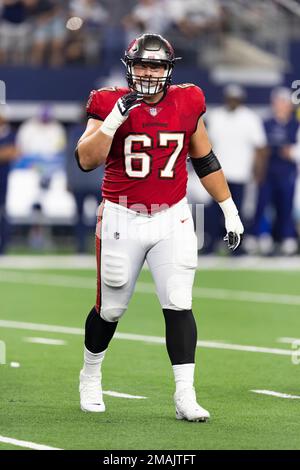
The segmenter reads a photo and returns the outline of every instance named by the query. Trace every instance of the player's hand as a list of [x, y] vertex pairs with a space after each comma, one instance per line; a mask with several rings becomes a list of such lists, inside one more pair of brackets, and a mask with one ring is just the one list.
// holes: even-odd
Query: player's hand
[[241, 244], [243, 236], [244, 228], [238, 213], [237, 207], [231, 197], [226, 200], [220, 203], [219, 204], [224, 214], [225, 220], [226, 235], [223, 240], [226, 242], [229, 249], [233, 251]]
[[228, 243], [227, 244], [228, 248], [233, 251], [241, 245], [243, 237], [244, 229], [243, 225], [238, 214], [234, 215], [236, 216], [233, 216], [225, 218], [225, 225], [227, 234], [224, 238], [224, 241]]
[[117, 104], [118, 109], [122, 116], [124, 116], [128, 117], [129, 113], [135, 108], [141, 105], [141, 100], [142, 102], [143, 97], [135, 91], [125, 95], [118, 99]]
[[129, 115], [130, 111], [137, 107], [141, 105], [142, 95], [140, 95], [136, 92], [132, 92], [123, 96], [118, 99], [109, 115], [105, 119], [100, 129], [102, 132], [112, 138], [120, 126], [125, 122]]

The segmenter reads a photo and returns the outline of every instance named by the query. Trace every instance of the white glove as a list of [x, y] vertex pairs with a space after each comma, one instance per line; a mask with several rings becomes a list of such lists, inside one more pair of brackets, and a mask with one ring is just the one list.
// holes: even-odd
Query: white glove
[[106, 118], [103, 122], [101, 127], [101, 131], [108, 136], [113, 137], [118, 128], [119, 128], [128, 117], [131, 110], [141, 105], [140, 101], [144, 98], [136, 92], [132, 92], [118, 99], [113, 108], [111, 112]]
[[234, 202], [231, 197], [226, 200], [220, 203], [219, 204], [224, 214], [225, 220], [225, 225], [227, 234], [224, 238], [224, 241], [227, 242], [228, 248], [233, 251], [241, 244], [244, 232], [244, 228], [239, 216], [237, 208]]

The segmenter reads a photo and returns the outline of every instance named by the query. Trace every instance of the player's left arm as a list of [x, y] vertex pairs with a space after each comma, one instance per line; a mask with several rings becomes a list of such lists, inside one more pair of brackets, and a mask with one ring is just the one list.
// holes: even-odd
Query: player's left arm
[[191, 137], [189, 149], [189, 155], [195, 170], [201, 180], [201, 182], [207, 191], [218, 203], [222, 202], [231, 197], [231, 194], [225, 177], [218, 160], [213, 156], [212, 145], [210, 141], [202, 118], [200, 117], [196, 131]]
[[198, 121], [197, 129], [191, 137], [189, 149], [189, 154], [194, 168], [201, 181], [202, 184], [207, 191], [219, 204], [224, 214], [227, 234], [224, 240], [228, 242], [228, 247], [234, 251], [240, 245], [244, 228], [240, 219], [237, 208], [233, 200], [225, 177], [218, 159], [214, 153], [202, 118]]

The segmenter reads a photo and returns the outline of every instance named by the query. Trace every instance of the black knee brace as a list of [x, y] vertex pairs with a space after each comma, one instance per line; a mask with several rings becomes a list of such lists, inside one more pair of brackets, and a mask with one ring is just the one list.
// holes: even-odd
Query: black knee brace
[[103, 351], [107, 349], [108, 345], [112, 338], [116, 329], [118, 322], [108, 322], [102, 319], [102, 317], [97, 312], [95, 307], [93, 307], [86, 319], [85, 328], [85, 345], [87, 349], [91, 352], [95, 354]]
[[197, 329], [196, 324], [192, 310], [183, 310], [179, 311], [167, 309], [163, 309], [166, 328], [166, 343], [167, 349], [172, 365], [180, 364], [195, 363], [195, 353], [197, 341]]

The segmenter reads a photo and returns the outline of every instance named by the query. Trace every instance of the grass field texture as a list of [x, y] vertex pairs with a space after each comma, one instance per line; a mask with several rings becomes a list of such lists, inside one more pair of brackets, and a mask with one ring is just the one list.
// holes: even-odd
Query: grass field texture
[[[164, 333], [163, 317], [155, 294], [150, 272], [143, 270], [128, 310], [118, 326], [118, 335], [112, 342], [103, 366], [103, 390], [144, 397], [140, 399], [105, 396], [107, 411], [103, 414], [88, 414], [81, 412], [79, 407], [78, 376], [82, 363], [83, 336], [79, 328], [83, 329], [85, 318], [95, 300], [95, 270], [32, 270], [0, 269], [0, 339], [6, 344], [6, 364], [0, 366], [0, 435], [62, 449], [253, 449], [300, 449], [300, 368], [292, 362], [292, 345], [288, 338], [300, 338], [300, 271], [229, 271], [199, 270], [196, 275], [193, 308], [198, 328], [198, 340], [195, 384], [200, 404], [211, 412], [211, 420], [207, 424], [176, 421], [173, 400], [174, 387], [172, 371], [163, 341]], [[292, 399], [254, 393], [250, 390], [267, 390], [299, 397]], [[55, 339], [64, 342], [58, 345], [33, 343], [31, 338]], [[63, 332], [57, 328], [45, 327], [45, 332], [38, 329], [40, 324], [68, 328]], [[21, 449], [12, 445], [0, 442], [0, 449]], [[19, 362], [20, 368], [11, 367], [11, 362]], [[132, 335], [124, 338], [124, 332]]]

